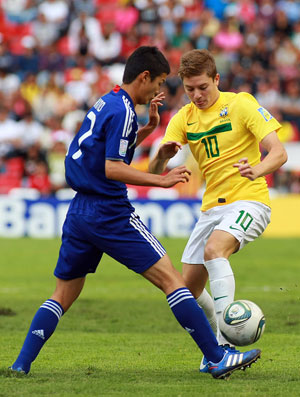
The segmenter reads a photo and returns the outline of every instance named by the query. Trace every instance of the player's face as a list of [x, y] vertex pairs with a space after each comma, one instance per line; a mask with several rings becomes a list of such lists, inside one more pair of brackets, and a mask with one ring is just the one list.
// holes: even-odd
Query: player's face
[[219, 92], [218, 88], [219, 82], [219, 74], [216, 75], [214, 80], [205, 73], [200, 75], [189, 77], [183, 77], [183, 83], [185, 91], [191, 101], [200, 109], [207, 109], [215, 103], [219, 97]]
[[157, 77], [153, 80], [151, 82], [151, 79], [149, 75], [141, 91], [141, 99], [140, 104], [146, 104], [148, 103], [160, 92], [162, 84], [166, 81], [167, 74], [163, 72], [163, 74]]

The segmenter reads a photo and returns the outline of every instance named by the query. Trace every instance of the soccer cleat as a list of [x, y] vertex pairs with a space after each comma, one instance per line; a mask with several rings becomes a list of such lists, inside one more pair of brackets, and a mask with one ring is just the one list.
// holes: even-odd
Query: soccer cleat
[[224, 379], [230, 376], [235, 370], [242, 369], [244, 370], [260, 358], [261, 352], [259, 349], [255, 349], [245, 352], [239, 352], [226, 350], [222, 360], [218, 363], [208, 362], [208, 371], [214, 378], [219, 379]]
[[[208, 361], [206, 357], [204, 356], [203, 356], [200, 364], [199, 371], [202, 373], [208, 373]], [[231, 352], [240, 353], [234, 346], [230, 346], [229, 344], [224, 344], [226, 345], [221, 345], [222, 348], [224, 348], [224, 350]]]
[[232, 353], [232, 352], [236, 353], [240, 353], [241, 352], [234, 347], [236, 346], [232, 346], [228, 344], [224, 344], [220, 346], [224, 349], [224, 350]]
[[208, 363], [209, 363], [205, 356], [203, 356], [200, 364], [199, 371], [202, 373], [208, 373]]
[[26, 370], [24, 369], [20, 366], [16, 366], [16, 367], [13, 365], [8, 368], [8, 369], [12, 371], [13, 372], [17, 372], [23, 374], [28, 374], [29, 372], [29, 370]]

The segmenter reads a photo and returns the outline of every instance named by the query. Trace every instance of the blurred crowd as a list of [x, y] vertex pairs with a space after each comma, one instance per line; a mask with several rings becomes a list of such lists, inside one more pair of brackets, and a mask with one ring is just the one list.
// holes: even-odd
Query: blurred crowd
[[[296, 0], [242, 0], [238, 1], [222, 0], [66, 0], [0, 0], [0, 194], [9, 192], [12, 188], [25, 187], [37, 189], [42, 195], [54, 194], [66, 186], [64, 175], [64, 158], [70, 141], [76, 132], [86, 112], [100, 96], [107, 92], [116, 84], [120, 84], [125, 62], [134, 49], [142, 45], [155, 45], [164, 53], [172, 67], [164, 88], [166, 99], [160, 111], [161, 123], [152, 135], [146, 139], [136, 153], [133, 166], [146, 171], [149, 159], [162, 136], [168, 122], [174, 113], [187, 102], [177, 71], [181, 55], [192, 48], [207, 48], [214, 54], [221, 79], [220, 90], [225, 91], [248, 91], [283, 124], [278, 136], [284, 142], [300, 142], [300, 2]], [[300, 193], [300, 171], [280, 171], [268, 178], [269, 185], [283, 192]], [[196, 176], [184, 191], [178, 190], [180, 196], [195, 196], [201, 188], [201, 179], [188, 151], [183, 151], [184, 160], [194, 169]], [[139, 125], [147, 124], [148, 106], [139, 106], [137, 110]], [[174, 165], [183, 158], [174, 160]]]

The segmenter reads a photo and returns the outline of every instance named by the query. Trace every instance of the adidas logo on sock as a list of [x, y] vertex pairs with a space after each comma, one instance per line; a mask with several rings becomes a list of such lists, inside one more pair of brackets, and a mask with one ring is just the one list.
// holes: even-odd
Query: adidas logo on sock
[[192, 329], [191, 329], [187, 327], [185, 327], [185, 330], [190, 334], [196, 330]]
[[44, 341], [45, 337], [44, 334], [44, 330], [42, 329], [40, 330], [36, 330], [32, 331], [32, 335], [33, 334], [43, 339]]

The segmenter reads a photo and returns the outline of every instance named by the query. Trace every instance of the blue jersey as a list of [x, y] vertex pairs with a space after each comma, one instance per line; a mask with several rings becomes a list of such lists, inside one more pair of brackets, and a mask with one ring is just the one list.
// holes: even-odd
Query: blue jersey
[[126, 91], [117, 86], [114, 90], [100, 98], [88, 112], [78, 132], [71, 143], [65, 160], [66, 178], [68, 185], [78, 192], [89, 194], [96, 194], [105, 197], [127, 197], [127, 188], [124, 183], [106, 178], [105, 173], [105, 163], [106, 159], [119, 161], [123, 161], [129, 165], [132, 160], [135, 148], [138, 127], [137, 118], [132, 100]]

